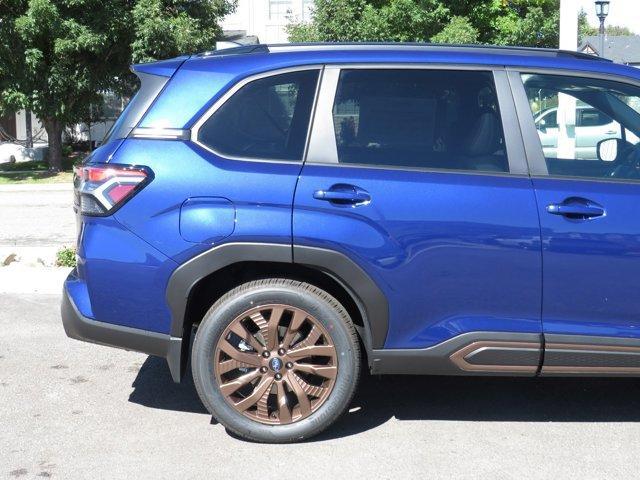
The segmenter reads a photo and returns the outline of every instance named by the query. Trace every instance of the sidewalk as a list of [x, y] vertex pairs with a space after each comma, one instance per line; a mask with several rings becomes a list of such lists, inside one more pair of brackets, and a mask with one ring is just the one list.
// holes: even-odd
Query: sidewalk
[[0, 293], [22, 294], [45, 293], [60, 294], [63, 281], [70, 269], [55, 267], [56, 253], [63, 247], [74, 247], [76, 239], [76, 221], [73, 208], [72, 184], [0, 184]]
[[72, 192], [73, 188], [73, 183], [33, 183], [35, 184], [20, 183], [16, 184], [0, 184], [0, 192], [15, 192], [19, 191], [30, 192], [38, 191], [42, 192], [51, 191], [58, 191], [56, 192], [65, 191]]
[[0, 267], [0, 294], [59, 294], [61, 293], [64, 280], [72, 269], [65, 267], [37, 267], [25, 266], [18, 264], [12, 264], [5, 267]]

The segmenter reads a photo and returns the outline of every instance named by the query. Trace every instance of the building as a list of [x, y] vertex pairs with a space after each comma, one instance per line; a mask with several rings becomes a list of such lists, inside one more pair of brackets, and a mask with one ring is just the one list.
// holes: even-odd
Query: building
[[[605, 46], [604, 57], [612, 60], [615, 62], [640, 67], [640, 35], [616, 36], [611, 36], [607, 35], [605, 38]], [[601, 56], [601, 52], [598, 51], [600, 43], [598, 36], [586, 36], [578, 47], [578, 51], [595, 55]]]
[[[313, 0], [238, 0], [236, 11], [223, 20], [222, 27], [225, 32], [233, 32], [244, 31], [246, 36], [257, 37], [260, 43], [284, 43], [288, 41], [286, 27], [289, 23], [297, 21], [309, 21], [313, 6]], [[228, 34], [226, 39], [230, 39]]]

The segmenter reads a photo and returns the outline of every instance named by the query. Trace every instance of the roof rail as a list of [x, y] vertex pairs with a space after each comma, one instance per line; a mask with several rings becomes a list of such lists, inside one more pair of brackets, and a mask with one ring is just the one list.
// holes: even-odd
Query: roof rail
[[310, 42], [308, 43], [294, 43], [272, 44], [267, 45], [269, 52], [278, 52], [310, 49], [333, 50], [362, 49], [384, 50], [401, 49], [430, 51], [449, 50], [468, 52], [484, 51], [485, 53], [527, 55], [536, 56], [570, 57], [580, 59], [612, 62], [609, 59], [581, 52], [548, 48], [517, 46], [486, 45], [472, 44], [439, 44], [416, 42]]
[[543, 56], [560, 58], [565, 57], [586, 60], [611, 62], [612, 60], [582, 52], [545, 48], [514, 46], [484, 45], [470, 44], [444, 44], [396, 42], [311, 42], [307, 43], [255, 44], [205, 52], [197, 54], [198, 57], [213, 57], [257, 53], [269, 53], [311, 50], [388, 50], [401, 49], [423, 51], [432, 51], [445, 50], [466, 53], [489, 53], [501, 55]]
[[222, 56], [243, 54], [258, 53], [269, 53], [269, 46], [265, 44], [253, 44], [251, 45], [247, 45], [216, 50], [208, 51], [196, 54], [195, 56], [200, 57], [215, 57]]

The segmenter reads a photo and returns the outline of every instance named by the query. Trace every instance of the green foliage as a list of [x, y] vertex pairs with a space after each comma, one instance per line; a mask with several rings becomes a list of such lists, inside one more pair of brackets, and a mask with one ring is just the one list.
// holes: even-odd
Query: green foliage
[[478, 42], [479, 35], [479, 31], [473, 26], [468, 18], [461, 16], [455, 16], [451, 18], [450, 23], [446, 26], [437, 34], [432, 37], [431, 41], [435, 43], [460, 44], [472, 44]]
[[74, 248], [64, 247], [57, 251], [56, 256], [56, 266], [67, 267], [76, 267], [76, 252]]
[[291, 41], [428, 41], [452, 43], [481, 43], [505, 45], [521, 45], [545, 47], [558, 47], [559, 0], [340, 0], [316, 0], [314, 17], [310, 23], [290, 25], [288, 32]]
[[165, 58], [210, 47], [221, 33], [217, 21], [235, 7], [234, 0], [0, 0], [0, 111], [13, 111], [23, 108], [33, 111], [43, 122], [49, 136], [52, 166], [59, 171], [61, 158], [61, 133], [64, 126], [91, 116], [91, 109], [102, 103], [101, 91], [127, 91], [132, 86], [132, 78], [128, 70], [130, 63]]
[[133, 27], [135, 34], [132, 44], [132, 52], [133, 62], [139, 63], [163, 58], [167, 58], [181, 54], [211, 49], [215, 43], [216, 38], [220, 38], [222, 31], [217, 22], [224, 16], [232, 11], [235, 6], [235, 0], [175, 0], [171, 1], [163, 0], [137, 0], [132, 10]]
[[[579, 14], [578, 21], [579, 41], [583, 41], [584, 37], [598, 35], [599, 29], [589, 24], [587, 18], [587, 13], [582, 9]], [[629, 28], [616, 25], [605, 25], [605, 31], [607, 35], [614, 36], [622, 36], [635, 35]]]

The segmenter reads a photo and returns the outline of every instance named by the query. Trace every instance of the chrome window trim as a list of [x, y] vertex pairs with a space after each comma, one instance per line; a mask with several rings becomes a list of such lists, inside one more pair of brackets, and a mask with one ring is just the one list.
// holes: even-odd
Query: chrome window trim
[[313, 70], [318, 71], [318, 76], [313, 104], [315, 106], [318, 94], [318, 86], [321, 80], [323, 65], [305, 65], [299, 66], [272, 70], [249, 76], [242, 79], [237, 82], [231, 87], [203, 113], [195, 123], [191, 129], [190, 140], [195, 144], [223, 159], [252, 162], [288, 164], [302, 164], [304, 159], [304, 154], [309, 138], [309, 134], [313, 120], [313, 106], [311, 111], [303, 155], [299, 160], [289, 160], [235, 156], [224, 154], [203, 143], [198, 140], [199, 131], [202, 126], [217, 110], [246, 85], [254, 81], [261, 79], [288, 73]]
[[[458, 65], [443, 63], [416, 64], [412, 63], [377, 63], [351, 63], [329, 64], [324, 67], [322, 84], [318, 92], [318, 103], [313, 120], [313, 129], [309, 143], [305, 164], [322, 165], [330, 165], [349, 168], [350, 167], [427, 172], [437, 173], [441, 172], [448, 173], [476, 174], [494, 176], [528, 176], [529, 173], [524, 146], [519, 129], [505, 128], [505, 117], [518, 126], [518, 119], [504, 66], [498, 67], [491, 65]], [[359, 164], [355, 163], [345, 164], [339, 163], [333, 118], [333, 108], [341, 70], [365, 69], [378, 70], [384, 69], [399, 70], [419, 70], [480, 71], [492, 74], [498, 102], [507, 158], [510, 171], [504, 172], [481, 171], [462, 169], [442, 169], [422, 167]]]
[[191, 135], [188, 129], [170, 128], [158, 128], [136, 127], [131, 132], [129, 135], [130, 138], [147, 139], [157, 139], [180, 140], [188, 140]]

